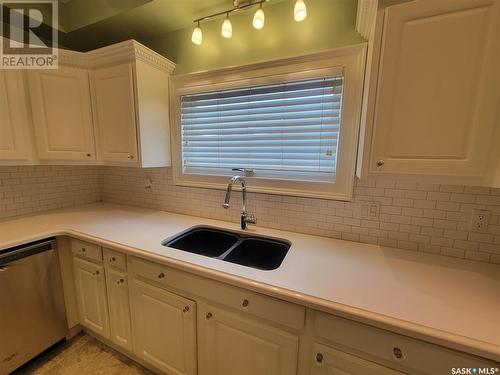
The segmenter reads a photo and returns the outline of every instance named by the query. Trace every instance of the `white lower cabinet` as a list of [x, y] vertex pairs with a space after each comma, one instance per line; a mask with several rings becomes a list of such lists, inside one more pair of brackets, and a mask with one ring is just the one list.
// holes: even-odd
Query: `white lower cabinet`
[[[73, 239], [71, 243], [79, 320], [84, 327], [105, 338], [158, 371], [171, 375], [276, 375], [364, 375], [430, 374], [447, 373], [451, 367], [470, 368], [494, 367], [494, 362], [337, 316], [308, 309], [306, 318], [304, 307], [171, 268], [164, 265], [125, 255], [110, 249], [104, 249], [104, 267], [102, 247]], [[188, 299], [178, 294], [193, 296]]]
[[131, 288], [131, 302], [134, 339], [134, 353], [140, 358], [166, 373], [178, 375], [185, 374], [196, 374], [196, 303], [192, 301], [146, 283], [136, 279], [132, 279]]
[[315, 343], [313, 349], [314, 354], [312, 360], [311, 375], [397, 375], [402, 373], [380, 365], [335, 349], [321, 344]]
[[84, 260], [76, 257], [73, 258], [76, 292], [80, 323], [93, 331], [106, 338], [109, 338], [109, 325], [107, 305], [106, 289], [104, 267]]
[[287, 332], [266, 324], [258, 323], [246, 317], [240, 313], [236, 314], [221, 308], [209, 306], [199, 310], [199, 369], [201, 375], [287, 375], [296, 374], [298, 353], [298, 337]]
[[128, 350], [132, 351], [132, 340], [131, 325], [129, 305], [129, 300], [128, 279], [127, 274], [111, 269], [106, 269], [106, 280], [108, 303], [110, 326], [110, 340], [114, 343]]

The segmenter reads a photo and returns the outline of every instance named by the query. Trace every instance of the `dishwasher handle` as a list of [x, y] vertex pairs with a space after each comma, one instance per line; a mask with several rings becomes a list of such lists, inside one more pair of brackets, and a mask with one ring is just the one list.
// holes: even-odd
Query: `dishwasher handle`
[[52, 239], [38, 241], [19, 246], [9, 249], [4, 250], [0, 252], [0, 269], [5, 270], [9, 263], [43, 252], [52, 250], [56, 249], [56, 242], [54, 238], [50, 238]]

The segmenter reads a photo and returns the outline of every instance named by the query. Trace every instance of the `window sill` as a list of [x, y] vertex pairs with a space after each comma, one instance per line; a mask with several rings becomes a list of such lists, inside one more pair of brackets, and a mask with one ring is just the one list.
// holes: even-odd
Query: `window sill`
[[[335, 187], [335, 184], [328, 183], [319, 183], [299, 181], [271, 180], [264, 180], [251, 177], [246, 177], [247, 186], [247, 192], [254, 193], [302, 197], [331, 200], [348, 201], [352, 201], [353, 181], [344, 190], [348, 193], [332, 191]], [[173, 176], [175, 185], [196, 188], [201, 188], [222, 190], [226, 190], [230, 177], [216, 177], [217, 181], [212, 182], [206, 181], [198, 181], [187, 178]]]

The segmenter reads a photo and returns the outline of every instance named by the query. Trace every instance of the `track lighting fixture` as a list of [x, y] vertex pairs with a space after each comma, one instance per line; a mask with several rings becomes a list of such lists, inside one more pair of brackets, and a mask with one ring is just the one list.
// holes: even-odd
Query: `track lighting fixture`
[[[263, 29], [265, 22], [265, 16], [262, 4], [271, 0], [233, 0], [233, 8], [228, 10], [206, 16], [192, 21], [197, 24], [193, 31], [191, 39], [193, 43], [198, 45], [202, 44], [202, 30], [200, 24], [203, 21], [224, 15], [226, 16], [222, 24], [221, 31], [221, 35], [225, 38], [232, 38], [232, 24], [229, 18], [230, 13], [243, 10], [258, 5], [259, 7], [254, 14], [252, 24], [255, 29]], [[295, 21], [303, 21], [307, 15], [307, 9], [304, 0], [296, 0], [294, 8], [294, 17]]]
[[296, 0], [296, 2], [294, 8], [294, 19], [299, 22], [304, 20], [305, 19], [307, 15], [307, 11], [306, 6], [304, 2], [304, 0]]
[[259, 8], [255, 13], [253, 19], [253, 27], [257, 29], [262, 29], [264, 26], [265, 21], [265, 17], [264, 12], [262, 8], [262, 4], [261, 3]]
[[197, 25], [193, 31], [192, 35], [192, 39], [191, 39], [194, 44], [201, 45], [202, 43], [203, 36], [202, 35], [202, 30], [201, 30], [199, 22], [198, 21]]
[[231, 22], [229, 18], [229, 14], [227, 14], [225, 19], [222, 25], [221, 31], [221, 35], [225, 38], [231, 38], [232, 34], [232, 26]]

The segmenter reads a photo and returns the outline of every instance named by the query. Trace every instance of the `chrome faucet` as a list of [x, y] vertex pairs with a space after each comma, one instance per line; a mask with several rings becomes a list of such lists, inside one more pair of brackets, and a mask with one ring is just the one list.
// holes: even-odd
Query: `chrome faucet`
[[242, 187], [242, 206], [241, 219], [240, 221], [241, 225], [241, 229], [245, 230], [247, 228], [247, 224], [256, 224], [257, 220], [255, 215], [248, 213], [246, 205], [247, 204], [246, 189], [246, 184], [245, 177], [241, 176], [235, 176], [230, 179], [228, 185], [224, 203], [223, 208], [227, 209], [231, 208], [229, 203], [231, 195], [232, 189], [233, 184], [240, 183]]

